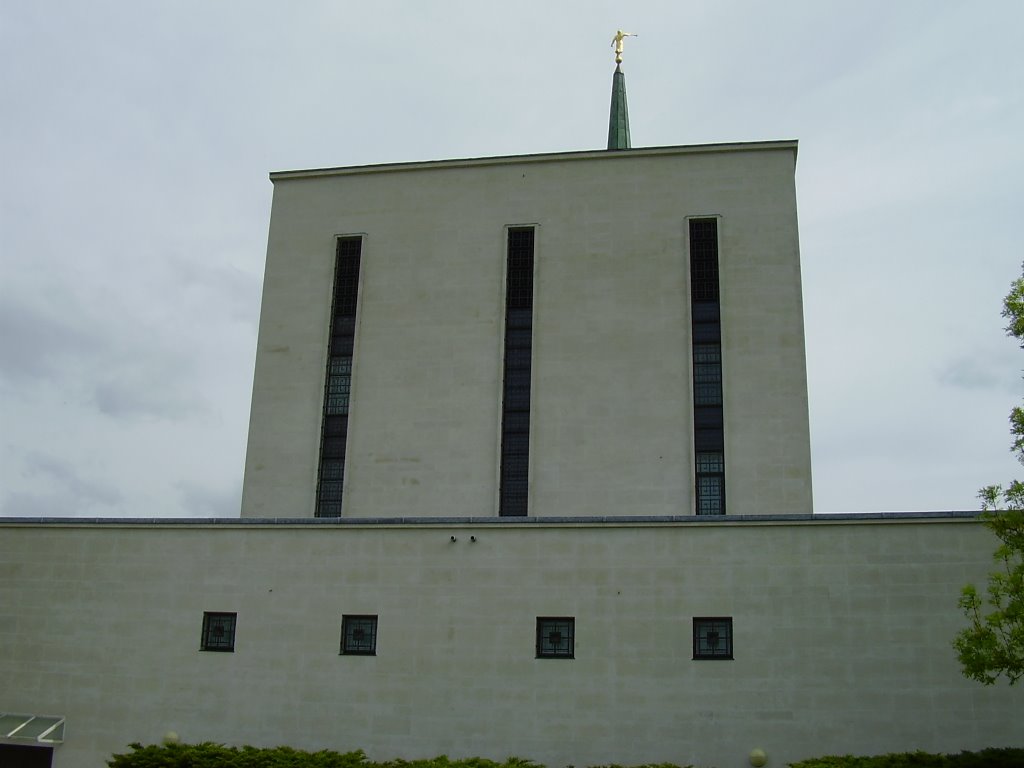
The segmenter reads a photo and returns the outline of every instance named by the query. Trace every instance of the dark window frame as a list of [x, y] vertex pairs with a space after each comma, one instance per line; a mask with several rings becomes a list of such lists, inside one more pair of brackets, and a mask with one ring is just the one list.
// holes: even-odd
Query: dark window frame
[[[718, 221], [714, 216], [688, 219], [689, 239], [692, 392], [693, 400], [694, 497], [693, 511], [697, 515], [726, 515], [723, 379]], [[709, 471], [705, 465], [710, 457], [719, 457], [716, 471]]]
[[333, 281], [327, 363], [325, 374], [320, 449], [314, 517], [340, 517], [343, 511], [345, 466], [354, 356], [354, 343], [359, 296], [363, 239], [363, 235], [344, 235], [336, 238], [335, 269]]
[[[546, 616], [536, 618], [536, 642], [535, 651], [537, 659], [574, 659], [575, 641], [575, 617], [552, 617]], [[564, 637], [559, 633], [564, 631], [568, 637], [564, 638], [567, 644], [564, 652], [557, 650], [552, 650], [552, 646], [560, 646]], [[560, 634], [557, 640], [552, 637], [555, 632]]]
[[[237, 612], [204, 612], [201, 639], [201, 651], [222, 652], [234, 652], [237, 629]], [[225, 627], [229, 624], [226, 640], [223, 636]], [[220, 638], [214, 639], [220, 633]]]
[[527, 516], [529, 500], [529, 473], [530, 413], [532, 389], [533, 306], [534, 301], [536, 258], [536, 226], [508, 226], [506, 251], [505, 318], [502, 393], [502, 415], [499, 478], [499, 516]]
[[[350, 615], [342, 615], [342, 623], [340, 647], [340, 655], [350, 655], [375, 656], [378, 631], [378, 615], [370, 615], [366, 614]], [[370, 638], [364, 642], [362, 634], [355, 634], [366, 632], [369, 628]]]
[[[734, 660], [734, 644], [733, 617], [693, 617], [693, 660]], [[706, 650], [706, 642], [713, 632], [715, 636], [715, 645], [723, 643], [721, 650]], [[705, 640], [704, 647], [701, 640]]]

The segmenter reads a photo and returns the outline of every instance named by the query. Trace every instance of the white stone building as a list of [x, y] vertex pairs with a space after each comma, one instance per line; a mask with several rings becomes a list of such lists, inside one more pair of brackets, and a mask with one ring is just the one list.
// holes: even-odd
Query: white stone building
[[962, 583], [984, 580], [994, 542], [972, 513], [813, 516], [794, 169], [796, 142], [778, 142], [597, 151], [273, 173], [274, 193], [241, 518], [232, 520], [0, 520], [0, 714], [0, 766], [97, 766], [132, 741], [154, 742], [175, 731], [183, 740], [367, 751], [372, 758], [524, 755], [551, 766], [668, 761], [739, 768], [760, 748], [773, 766], [816, 754], [924, 749], [950, 751], [1021, 743], [1018, 692], [963, 680], [949, 643], [961, 623], [955, 604]]
[[[535, 517], [663, 516], [696, 514], [696, 454], [724, 456], [724, 499], [704, 498], [705, 509], [744, 515], [811, 513], [810, 457], [794, 174], [796, 142], [586, 152], [277, 173], [275, 183], [242, 510], [242, 517], [312, 517], [317, 511], [318, 476], [334, 433], [320, 430], [325, 417], [325, 370], [333, 359], [348, 433], [344, 470], [344, 517], [492, 517], [510, 511]], [[529, 316], [523, 329], [506, 320], [509, 241], [518, 234], [530, 238]], [[507, 490], [511, 484], [503, 404], [514, 399], [529, 447], [516, 457], [527, 479], [517, 510], [501, 509], [502, 455]], [[689, 254], [700, 226], [712, 237], [711, 273], [692, 286]], [[331, 356], [332, 300], [351, 308], [343, 353]], [[528, 368], [505, 372], [506, 331], [523, 335]], [[342, 482], [323, 476], [320, 513], [338, 514]], [[358, 261], [344, 301], [330, 289], [346, 258]], [[691, 293], [715, 284], [699, 315], [691, 316]], [[339, 256], [339, 245], [359, 253]]]

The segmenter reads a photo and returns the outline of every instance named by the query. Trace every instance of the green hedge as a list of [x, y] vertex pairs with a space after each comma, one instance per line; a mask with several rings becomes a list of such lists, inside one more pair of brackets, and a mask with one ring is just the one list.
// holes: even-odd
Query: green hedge
[[[411, 761], [397, 760], [378, 762], [370, 761], [362, 750], [344, 753], [326, 750], [310, 752], [284, 747], [262, 749], [251, 747], [229, 747], [213, 743], [189, 744], [171, 744], [162, 745], [130, 744], [131, 752], [115, 755], [106, 764], [111, 768], [545, 768], [530, 760], [511, 757], [501, 763], [478, 757], [452, 761], [445, 756]], [[920, 752], [891, 754], [870, 757], [856, 756], [828, 756], [791, 763], [791, 768], [1024, 768], [1024, 749], [1006, 748], [947, 755]], [[638, 766], [633, 768], [693, 768], [664, 763]], [[593, 768], [624, 768], [615, 764]]]
[[269, 749], [260, 749], [248, 746], [237, 748], [212, 743], [151, 745], [145, 746], [133, 742], [130, 753], [116, 754], [106, 764], [112, 768], [370, 768], [363, 752], [354, 752], [342, 754], [326, 751], [311, 753], [284, 747]]
[[[213, 743], [152, 745], [146, 746], [136, 743], [130, 745], [131, 752], [114, 755], [106, 764], [112, 768], [545, 768], [529, 760], [511, 757], [501, 763], [477, 757], [460, 760], [451, 760], [445, 756], [410, 761], [398, 760], [375, 762], [368, 760], [363, 750], [342, 753], [326, 750], [311, 753], [286, 747], [260, 749], [252, 747], [229, 747]], [[635, 768], [689, 768], [666, 763], [641, 766]], [[623, 768], [613, 765], [593, 768]]]
[[848, 756], [828, 756], [806, 760], [790, 764], [791, 768], [1024, 768], [1024, 749], [1013, 748], [993, 749], [976, 752], [963, 752], [949, 755], [920, 752], [891, 754], [867, 757]]

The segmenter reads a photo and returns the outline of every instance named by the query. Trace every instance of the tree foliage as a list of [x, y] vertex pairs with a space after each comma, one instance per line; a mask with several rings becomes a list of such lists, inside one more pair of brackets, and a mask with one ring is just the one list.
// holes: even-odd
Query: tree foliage
[[959, 604], [969, 622], [969, 626], [957, 635], [954, 644], [964, 675], [987, 685], [993, 684], [1002, 675], [1013, 685], [1024, 676], [1024, 508], [1020, 505], [1024, 495], [1024, 484], [1014, 481], [1006, 491], [996, 486], [985, 489], [987, 509], [992, 510], [1000, 506], [1006, 508], [1000, 513], [991, 512], [985, 516], [984, 524], [995, 533], [1001, 543], [993, 554], [998, 566], [990, 573], [984, 596], [972, 583], [963, 588]]
[[[1024, 483], [1014, 480], [1008, 486], [992, 485], [979, 491], [984, 512], [983, 522], [1001, 541], [994, 554], [996, 568], [989, 575], [984, 597], [972, 583], [963, 587], [959, 604], [970, 624], [955, 637], [954, 646], [964, 675], [987, 685], [993, 684], [1001, 676], [1005, 676], [1011, 686], [1024, 676]], [[1005, 332], [1016, 339], [1024, 350], [1024, 276], [1014, 281], [1004, 301], [1002, 316], [1008, 321]], [[1024, 464], [1024, 407], [1018, 406], [1011, 411], [1009, 420], [1013, 441], [1011, 449]]]

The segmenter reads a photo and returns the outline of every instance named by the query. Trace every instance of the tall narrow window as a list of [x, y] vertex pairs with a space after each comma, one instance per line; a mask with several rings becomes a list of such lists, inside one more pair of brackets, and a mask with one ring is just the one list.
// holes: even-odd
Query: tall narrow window
[[694, 430], [696, 515], [725, 515], [724, 425], [722, 383], [722, 362], [717, 219], [694, 219], [689, 221], [693, 390], [693, 418]]
[[331, 319], [330, 344], [326, 376], [319, 473], [315, 516], [320, 517], [341, 517], [350, 394], [362, 237], [344, 237], [338, 239]]
[[504, 516], [527, 516], [532, 349], [532, 320], [534, 257], [534, 229], [530, 227], [508, 229], [505, 322], [503, 398], [500, 473], [500, 496], [499, 515]]

